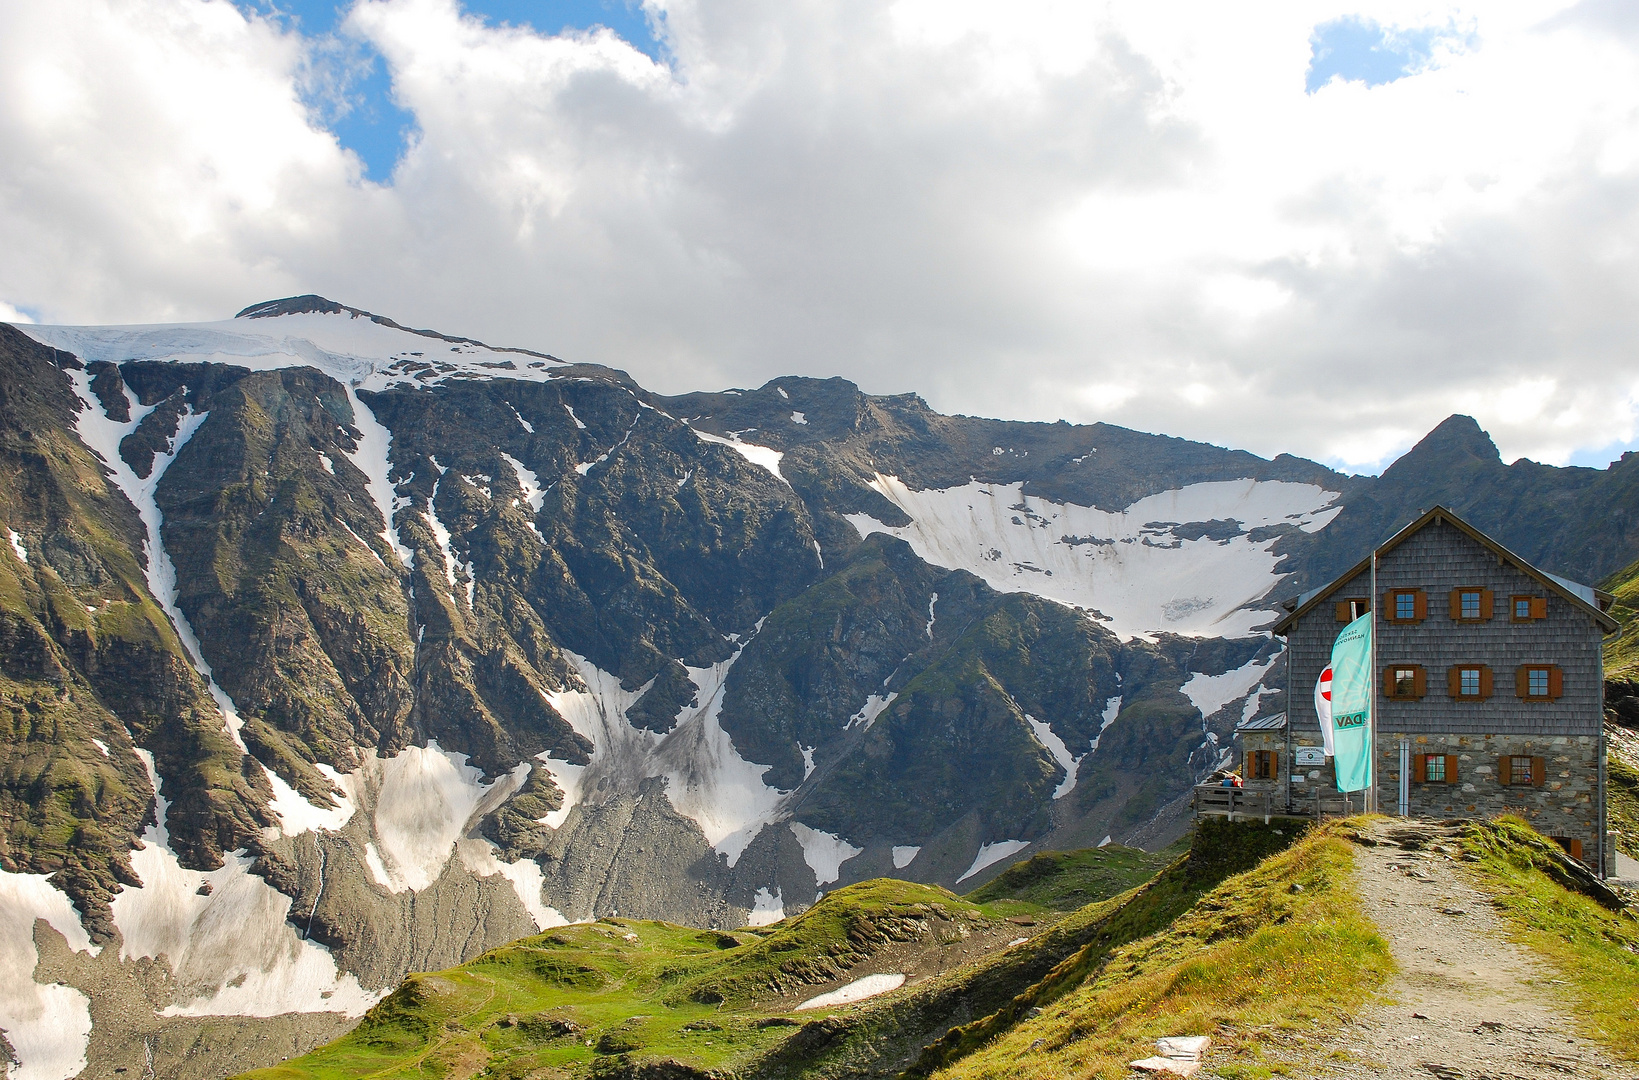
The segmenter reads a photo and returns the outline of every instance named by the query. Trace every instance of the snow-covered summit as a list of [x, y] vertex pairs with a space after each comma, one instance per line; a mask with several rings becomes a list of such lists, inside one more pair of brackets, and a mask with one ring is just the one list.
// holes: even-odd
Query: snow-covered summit
[[214, 322], [99, 326], [28, 325], [18, 328], [39, 342], [76, 354], [84, 362], [146, 360], [223, 363], [258, 370], [310, 365], [358, 389], [381, 390], [394, 385], [436, 385], [450, 379], [502, 377], [527, 380], [547, 380], [564, 362], [547, 354], [519, 348], [495, 347], [473, 339], [406, 327], [388, 318], [311, 294], [250, 305], [233, 319]]

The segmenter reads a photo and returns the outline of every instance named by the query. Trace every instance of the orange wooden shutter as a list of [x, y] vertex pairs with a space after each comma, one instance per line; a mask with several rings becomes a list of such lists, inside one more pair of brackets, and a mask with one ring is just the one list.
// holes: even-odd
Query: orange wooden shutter
[[1461, 589], [1452, 589], [1449, 595], [1449, 618], [1453, 621], [1458, 621], [1461, 617]]
[[1427, 684], [1426, 669], [1421, 665], [1417, 665], [1414, 669], [1415, 673], [1414, 678], [1414, 687], [1415, 693], [1418, 698], [1424, 697], [1427, 692]]
[[1546, 597], [1532, 597], [1530, 601], [1530, 617], [1533, 619], [1547, 619], [1547, 601]]
[[1516, 688], [1516, 696], [1522, 699], [1528, 697], [1529, 691], [1529, 675], [1527, 667], [1523, 666], [1516, 667], [1516, 676], [1515, 680]]
[[1482, 665], [1479, 669], [1480, 677], [1480, 698], [1489, 698], [1493, 691], [1493, 682], [1491, 670], [1489, 666]]
[[1389, 591], [1382, 594], [1380, 598], [1382, 611], [1384, 620], [1390, 622], [1398, 621], [1393, 591]]
[[1549, 698], [1558, 699], [1563, 693], [1563, 671], [1557, 664], [1549, 668]]
[[1416, 620], [1420, 621], [1427, 618], [1427, 595], [1423, 590], [1417, 589], [1414, 595], [1415, 599], [1414, 608]]
[[1426, 773], [1427, 757], [1423, 754], [1419, 753], [1413, 756], [1413, 763], [1414, 767], [1413, 778], [1415, 782], [1422, 783], [1426, 782]]
[[1385, 697], [1394, 698], [1396, 689], [1394, 677], [1395, 665], [1390, 665], [1382, 668], [1383, 689], [1382, 691]]
[[1583, 847], [1581, 839], [1572, 839], [1569, 840], [1570, 848], [1570, 854], [1576, 860], [1581, 861], [1583, 857]]
[[1458, 781], [1458, 755], [1445, 755], [1445, 782], [1451, 784], [1456, 784]]
[[1511, 756], [1504, 755], [1499, 758], [1498, 767], [1499, 782], [1504, 785], [1508, 785], [1512, 783], [1512, 767]]
[[1279, 767], [1278, 763], [1279, 755], [1278, 751], [1268, 751], [1268, 777], [1271, 779], [1277, 779], [1279, 775]]
[[1350, 622], [1350, 612], [1351, 606], [1349, 602], [1344, 601], [1334, 603], [1335, 621], [1340, 624]]
[[1448, 670], [1448, 696], [1455, 699], [1460, 696], [1461, 687], [1460, 670], [1458, 667], [1450, 667]]
[[1492, 620], [1494, 613], [1494, 592], [1490, 589], [1483, 589], [1481, 593], [1480, 616], [1482, 620]]
[[1531, 781], [1533, 786], [1542, 787], [1545, 783], [1546, 762], [1544, 757], [1532, 756]]

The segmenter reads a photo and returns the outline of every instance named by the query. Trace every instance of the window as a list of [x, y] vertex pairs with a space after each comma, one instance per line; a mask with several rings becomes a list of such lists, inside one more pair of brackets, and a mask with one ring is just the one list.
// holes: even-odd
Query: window
[[1466, 586], [1451, 590], [1449, 597], [1449, 615], [1453, 622], [1474, 622], [1489, 621], [1493, 616], [1494, 595], [1492, 590], [1474, 586]]
[[1427, 615], [1427, 595], [1422, 589], [1396, 589], [1385, 592], [1383, 609], [1385, 613], [1386, 621], [1398, 623], [1415, 622], [1423, 620]]
[[1349, 623], [1369, 612], [1371, 606], [1369, 600], [1362, 598], [1357, 598], [1335, 602], [1335, 618], [1337, 623]]
[[1546, 779], [1546, 761], [1542, 756], [1506, 755], [1498, 759], [1498, 779], [1501, 784], [1513, 786], [1543, 786]]
[[1582, 840], [1564, 836], [1553, 836], [1549, 838], [1556, 843], [1571, 857], [1580, 861], [1583, 857]]
[[1536, 701], [1556, 701], [1563, 693], [1563, 671], [1555, 664], [1526, 664], [1516, 669], [1516, 695], [1523, 700]]
[[1278, 751], [1251, 751], [1247, 754], [1246, 767], [1246, 778], [1271, 780], [1278, 779]]
[[1414, 779], [1417, 783], [1458, 783], [1458, 758], [1454, 755], [1432, 754], [1416, 754], [1412, 759]]
[[1474, 701], [1483, 700], [1491, 696], [1493, 688], [1492, 674], [1488, 665], [1468, 663], [1454, 666], [1448, 669], [1448, 695], [1453, 699]]
[[1386, 697], [1397, 700], [1414, 700], [1422, 698], [1426, 693], [1426, 671], [1421, 665], [1400, 663], [1389, 665], [1383, 669], [1383, 692]]
[[1511, 622], [1523, 622], [1547, 619], [1547, 598], [1540, 596], [1516, 595], [1511, 597], [1510, 604]]

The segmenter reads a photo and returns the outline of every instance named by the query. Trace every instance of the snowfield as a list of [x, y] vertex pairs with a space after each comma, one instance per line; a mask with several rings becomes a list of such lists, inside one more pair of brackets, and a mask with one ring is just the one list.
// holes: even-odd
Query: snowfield
[[1022, 494], [1022, 484], [969, 483], [960, 487], [915, 491], [893, 476], [877, 475], [871, 485], [913, 519], [906, 527], [890, 527], [865, 514], [847, 515], [862, 537], [878, 531], [906, 540], [921, 559], [945, 568], [968, 570], [1002, 592], [1026, 592], [1096, 611], [1123, 640], [1158, 632], [1242, 638], [1271, 618], [1258, 604], [1280, 579], [1274, 536], [1254, 540], [1249, 532], [1284, 525], [1316, 533], [1342, 510], [1333, 504], [1339, 495], [1314, 485], [1249, 479], [1196, 484], [1150, 496], [1116, 513]]

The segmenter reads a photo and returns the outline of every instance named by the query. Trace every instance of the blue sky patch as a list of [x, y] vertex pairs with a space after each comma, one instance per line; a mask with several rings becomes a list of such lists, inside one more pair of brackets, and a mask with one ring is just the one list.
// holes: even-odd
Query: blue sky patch
[[1436, 43], [1456, 37], [1450, 27], [1430, 27], [1411, 29], [1386, 28], [1375, 21], [1361, 16], [1350, 16], [1317, 25], [1311, 36], [1311, 59], [1306, 78], [1306, 91], [1311, 94], [1327, 84], [1335, 76], [1347, 82], [1360, 81], [1371, 87], [1386, 84], [1423, 71], [1431, 64]]
[[[385, 184], [415, 131], [415, 118], [392, 99], [390, 75], [384, 58], [367, 43], [338, 34], [338, 27], [353, 4], [334, 0], [240, 0], [242, 10], [271, 18], [315, 41], [317, 63], [313, 79], [305, 89], [307, 102], [317, 120], [334, 133], [342, 145], [356, 153], [364, 164], [366, 178]], [[463, 0], [463, 10], [492, 24], [526, 25], [547, 35], [603, 25], [655, 60], [662, 61], [661, 44], [637, 0]]]

